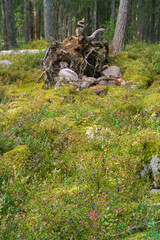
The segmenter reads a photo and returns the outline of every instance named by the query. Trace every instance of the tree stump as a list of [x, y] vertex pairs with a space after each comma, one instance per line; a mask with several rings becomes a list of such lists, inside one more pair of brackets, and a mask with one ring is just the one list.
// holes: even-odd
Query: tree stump
[[61, 43], [54, 41], [46, 51], [44, 58], [42, 62], [43, 67], [44, 71], [44, 77], [45, 85], [48, 87], [56, 84], [59, 79], [58, 73], [62, 68], [67, 68], [73, 71], [77, 74], [80, 81], [82, 81], [83, 76], [98, 78], [102, 76], [103, 66], [108, 63], [108, 55], [109, 51], [108, 46], [108, 42], [101, 42], [95, 41], [97, 34], [105, 30], [103, 28], [97, 29], [94, 33], [89, 36], [84, 35], [84, 31], [86, 26], [84, 23], [86, 19], [83, 19], [77, 22], [76, 34], [71, 36], [67, 38]]

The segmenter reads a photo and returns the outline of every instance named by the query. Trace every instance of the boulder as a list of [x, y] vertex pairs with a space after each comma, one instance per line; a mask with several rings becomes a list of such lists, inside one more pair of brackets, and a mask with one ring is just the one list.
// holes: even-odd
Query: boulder
[[116, 79], [120, 78], [122, 73], [121, 74], [121, 69], [119, 67], [115, 66], [112, 66], [108, 67], [109, 68], [103, 70], [102, 73], [107, 79], [112, 79], [116, 80]]
[[156, 189], [160, 189], [160, 159], [157, 155], [153, 155], [151, 160], [149, 164], [144, 164], [144, 168], [140, 173], [140, 174], [142, 178], [147, 177], [147, 175], [151, 176], [153, 183], [154, 188]]
[[59, 78], [62, 79], [66, 79], [70, 81], [78, 81], [78, 77], [77, 73], [72, 70], [68, 68], [63, 68], [65, 69], [61, 69], [58, 74]]

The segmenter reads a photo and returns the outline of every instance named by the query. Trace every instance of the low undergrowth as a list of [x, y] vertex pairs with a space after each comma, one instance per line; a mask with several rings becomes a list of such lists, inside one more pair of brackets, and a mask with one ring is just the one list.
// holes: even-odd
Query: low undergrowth
[[[159, 194], [152, 196], [149, 191], [153, 188], [150, 178], [140, 179], [140, 171], [144, 162], [148, 163], [153, 155], [160, 156], [160, 120], [159, 100], [160, 90], [159, 85], [160, 81], [159, 76], [158, 54], [160, 50], [160, 45], [154, 46], [141, 43], [127, 47], [125, 52], [110, 58], [110, 64], [120, 65], [123, 70], [125, 81], [129, 81], [125, 86], [109, 88], [107, 95], [96, 96], [90, 89], [79, 91], [72, 86], [64, 86], [58, 90], [51, 89], [45, 90], [42, 83], [34, 84], [42, 72], [40, 64], [43, 54], [10, 56], [4, 58], [14, 62], [13, 66], [8, 69], [4, 68], [0, 70], [1, 85], [0, 90], [0, 177], [1, 185], [0, 214], [1, 226], [0, 233], [1, 239], [85, 239], [159, 239], [160, 235], [159, 225], [160, 215], [159, 205], [152, 207], [150, 213], [147, 204], [151, 205], [159, 202]], [[141, 83], [141, 76], [145, 78], [145, 83]], [[11, 79], [16, 74], [14, 81]]]

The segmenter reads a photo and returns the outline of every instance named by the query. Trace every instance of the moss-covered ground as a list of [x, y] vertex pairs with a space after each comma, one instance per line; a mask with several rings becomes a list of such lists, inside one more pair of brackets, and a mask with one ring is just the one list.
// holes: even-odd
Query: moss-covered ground
[[[153, 155], [160, 156], [160, 45], [148, 45], [144, 42], [127, 46], [126, 51], [115, 56], [110, 56], [110, 65], [117, 65], [121, 67], [126, 85], [118, 87], [108, 87], [103, 95], [97, 96], [89, 89], [78, 91], [72, 86], [64, 86], [59, 89], [45, 89], [43, 81], [37, 84], [34, 83], [42, 73], [41, 62], [44, 52], [37, 54], [27, 54], [12, 56], [0, 56], [0, 60], [6, 59], [14, 62], [12, 66], [0, 68], [0, 177], [1, 181], [0, 196], [0, 239], [5, 240], [18, 239], [25, 240], [42, 239], [69, 240], [140, 239], [160, 239], [160, 206], [154, 206], [148, 214], [149, 207], [145, 205], [160, 203], [160, 194], [152, 196], [149, 191], [153, 188], [150, 178], [140, 179], [140, 172], [144, 162], [148, 163]], [[36, 43], [31, 43], [36, 48]]]

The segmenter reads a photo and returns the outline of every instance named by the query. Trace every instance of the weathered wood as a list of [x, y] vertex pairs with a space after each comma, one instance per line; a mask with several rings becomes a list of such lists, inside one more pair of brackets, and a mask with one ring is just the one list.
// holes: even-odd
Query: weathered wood
[[[71, 36], [67, 38], [61, 43], [54, 41], [51, 45], [46, 52], [42, 63], [44, 71], [45, 71], [44, 78], [46, 86], [50, 86], [58, 81], [58, 73], [60, 69], [66, 67], [62, 63], [66, 64], [68, 68], [72, 70], [78, 75], [79, 79], [82, 79], [83, 75], [85, 75], [88, 77], [92, 77], [97, 78], [101, 76], [102, 69], [103, 65], [107, 64], [108, 60], [108, 42], [96, 42], [95, 39], [98, 33], [103, 32], [104, 28], [97, 29], [96, 31], [89, 36], [85, 36], [84, 31], [87, 25], [84, 24], [85, 20], [84, 17], [82, 20], [78, 21], [76, 29], [76, 34]], [[99, 49], [103, 49], [100, 53]]]

